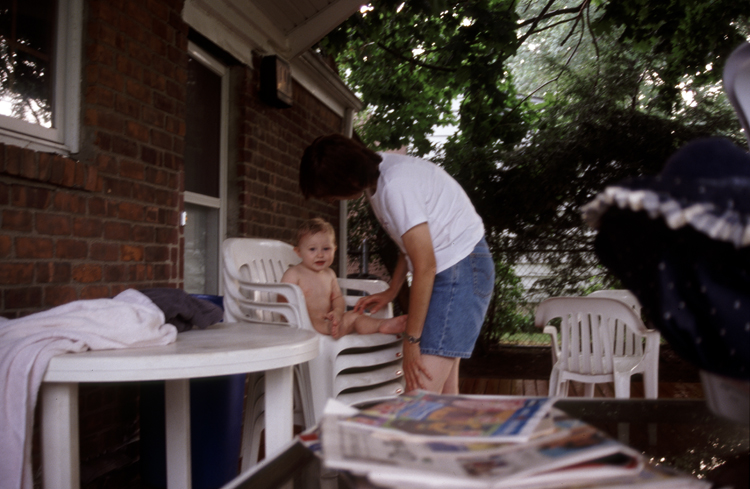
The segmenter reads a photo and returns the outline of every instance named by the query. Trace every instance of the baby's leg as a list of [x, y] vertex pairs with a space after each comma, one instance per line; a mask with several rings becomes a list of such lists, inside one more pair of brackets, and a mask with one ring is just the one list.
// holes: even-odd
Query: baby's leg
[[355, 331], [360, 334], [372, 334], [378, 332], [388, 334], [395, 334], [403, 332], [405, 330], [407, 317], [406, 315], [386, 319], [376, 318], [362, 314], [357, 314], [353, 322]]

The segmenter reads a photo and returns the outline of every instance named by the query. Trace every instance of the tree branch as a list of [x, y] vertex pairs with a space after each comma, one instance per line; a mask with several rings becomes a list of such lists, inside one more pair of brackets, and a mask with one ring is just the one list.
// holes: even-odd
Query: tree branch
[[453, 68], [449, 68], [425, 63], [414, 58], [405, 56], [393, 49], [387, 46], [381, 42], [376, 42], [376, 45], [385, 51], [399, 59], [406, 62], [414, 65], [421, 66], [426, 68], [450, 73], [456, 70]]

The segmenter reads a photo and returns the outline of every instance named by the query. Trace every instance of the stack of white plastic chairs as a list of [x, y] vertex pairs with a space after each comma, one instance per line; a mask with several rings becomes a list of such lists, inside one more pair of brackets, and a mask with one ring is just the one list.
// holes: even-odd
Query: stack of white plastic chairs
[[[326, 401], [333, 398], [350, 405], [392, 397], [403, 393], [405, 385], [402, 368], [402, 342], [399, 335], [372, 334], [360, 335], [354, 333], [336, 340], [329, 336], [321, 335], [319, 357], [297, 368], [295, 374], [295, 398], [298, 416], [295, 420], [310, 428], [320, 420]], [[275, 240], [247, 238], [229, 238], [222, 244], [225, 321], [240, 322], [250, 320], [276, 323], [281, 327], [298, 327], [313, 330], [301, 289], [293, 284], [279, 283], [284, 271], [300, 261], [291, 245]], [[261, 373], [250, 378], [243, 439], [253, 441], [243, 448], [243, 469], [251, 465], [258, 459], [259, 435], [264, 423], [263, 410], [263, 377]], [[377, 280], [339, 279], [348, 306], [352, 306], [364, 293], [371, 294], [387, 289], [387, 283]], [[392, 306], [377, 312], [377, 317], [392, 317]], [[278, 297], [283, 297], [286, 302], [279, 302]]]

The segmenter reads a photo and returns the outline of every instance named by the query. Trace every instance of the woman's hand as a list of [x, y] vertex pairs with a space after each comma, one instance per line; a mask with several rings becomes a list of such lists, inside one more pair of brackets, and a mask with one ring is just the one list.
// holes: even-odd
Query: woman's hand
[[374, 313], [386, 306], [392, 301], [394, 297], [393, 298], [387, 289], [386, 291], [366, 296], [358, 300], [353, 309], [357, 313], [361, 314], [368, 310], [372, 313]]
[[403, 364], [404, 376], [406, 383], [406, 393], [416, 389], [425, 389], [426, 385], [424, 381], [426, 379], [431, 381], [432, 377], [424, 366], [420, 349], [419, 344], [413, 344], [405, 341], [403, 348]]

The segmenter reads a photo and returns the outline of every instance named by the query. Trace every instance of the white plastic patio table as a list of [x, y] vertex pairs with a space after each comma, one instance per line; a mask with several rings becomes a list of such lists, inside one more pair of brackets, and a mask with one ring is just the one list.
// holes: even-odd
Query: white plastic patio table
[[189, 379], [264, 371], [266, 384], [265, 399], [266, 427], [265, 446], [266, 454], [272, 457], [293, 438], [293, 366], [318, 356], [318, 338], [314, 332], [290, 327], [251, 323], [220, 323], [201, 330], [195, 329], [178, 334], [175, 343], [156, 347], [93, 351], [65, 354], [52, 358], [43, 380], [41, 396], [42, 408], [42, 452], [43, 484], [45, 488], [80, 488], [78, 416], [78, 383], [165, 380], [166, 445], [167, 455], [167, 484], [172, 488], [191, 488]]

